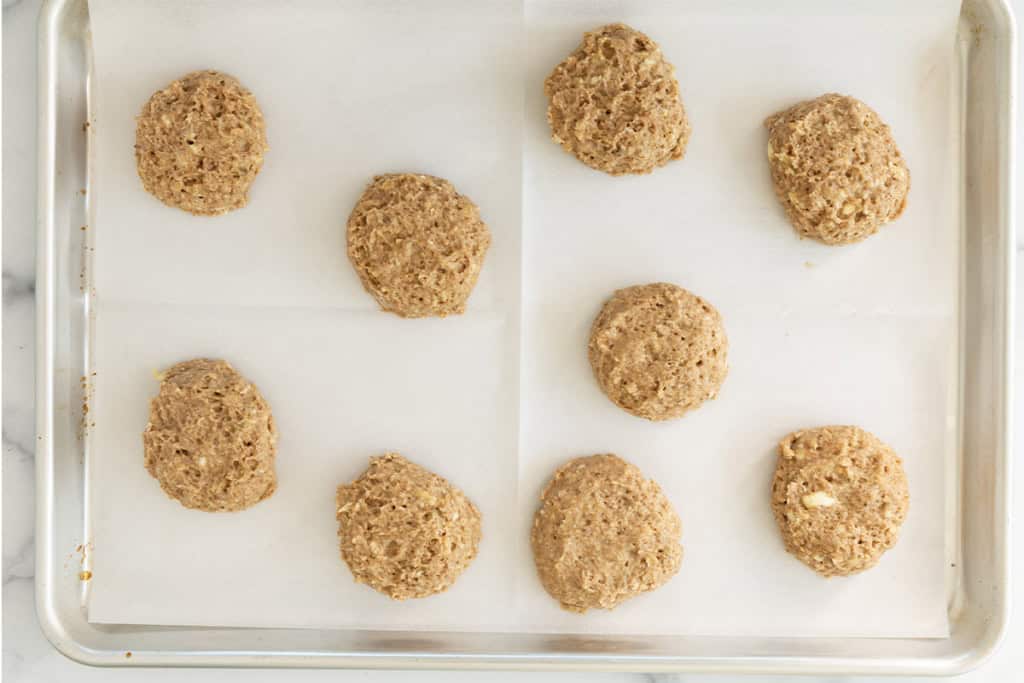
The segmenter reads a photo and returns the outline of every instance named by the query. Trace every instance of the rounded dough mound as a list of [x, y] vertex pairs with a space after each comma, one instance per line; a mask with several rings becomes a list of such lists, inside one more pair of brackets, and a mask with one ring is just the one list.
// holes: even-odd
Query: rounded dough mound
[[223, 360], [195, 359], [176, 364], [163, 374], [158, 395], [151, 400], [149, 421], [143, 434], [145, 467], [159, 482], [165, 493], [187, 507], [211, 512], [243, 510], [269, 497], [276, 489], [275, 460], [277, 434], [270, 408], [257, 388]]
[[644, 174], [684, 155], [691, 129], [682, 104], [673, 66], [665, 60], [658, 44], [644, 34], [623, 24], [611, 24], [584, 34], [582, 44], [555, 69], [543, 84], [550, 104], [547, 113], [553, 140], [588, 166], [612, 175]]
[[490, 233], [473, 201], [457, 192], [449, 181], [432, 176], [413, 174], [388, 174], [375, 177], [355, 206], [348, 220], [347, 239], [348, 256], [364, 287], [377, 301], [382, 309], [409, 318], [461, 314], [476, 283], [491, 240]]
[[899, 217], [905, 208], [910, 184], [910, 175], [889, 128], [872, 109], [855, 98], [834, 94], [798, 104], [767, 119], [765, 124], [769, 132], [768, 158], [775, 191], [798, 234], [832, 245], [856, 243], [877, 232], [880, 226]]
[[250, 186], [261, 169], [267, 145], [263, 115], [253, 95], [233, 77], [214, 71], [199, 71], [188, 74], [152, 95], [137, 119], [135, 150], [138, 174], [146, 190], [167, 205], [182, 209], [196, 215], [219, 215], [246, 205]]
[[873, 435], [855, 426], [829, 426], [793, 432], [779, 443], [777, 466], [772, 483], [771, 506], [787, 550], [820, 575], [828, 577], [853, 574], [873, 567], [885, 551], [894, 546], [909, 506], [909, 490], [901, 459], [885, 444]]
[[635, 466], [614, 455], [606, 454], [574, 459], [559, 468], [545, 487], [532, 527], [531, 542], [539, 578], [547, 592], [567, 610], [583, 613], [592, 608], [611, 609], [628, 599], [661, 586], [677, 573], [682, 559], [680, 519], [656, 482], [646, 479]]
[[664, 282], [619, 289], [605, 304], [593, 323], [589, 344], [589, 359], [595, 377], [603, 392], [619, 407], [636, 416], [655, 421], [677, 418], [716, 396], [728, 372], [727, 359], [728, 343], [719, 312], [706, 301], [678, 286]]
[[396, 600], [425, 597], [447, 590], [475, 558], [481, 537], [481, 520], [479, 510], [461, 491], [444, 479], [393, 452], [371, 459], [370, 466], [357, 480], [337, 488], [337, 511], [341, 555], [356, 580]]

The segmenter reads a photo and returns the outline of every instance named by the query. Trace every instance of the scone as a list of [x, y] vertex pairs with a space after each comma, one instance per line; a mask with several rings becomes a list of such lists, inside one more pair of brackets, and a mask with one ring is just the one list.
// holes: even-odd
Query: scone
[[827, 577], [849, 575], [874, 567], [883, 554], [895, 545], [909, 506], [909, 490], [901, 459], [875, 436], [855, 426], [828, 426], [794, 432], [779, 443], [777, 466], [772, 483], [771, 507], [787, 550], [820, 575]]
[[531, 543], [538, 575], [545, 590], [567, 610], [582, 613], [594, 608], [611, 609], [628, 599], [661, 586], [678, 572], [682, 558], [680, 519], [656, 482], [646, 479], [635, 466], [614, 455], [606, 454], [573, 459], [559, 468], [548, 483], [541, 496], [541, 505], [533, 520]]
[[351, 212], [347, 228], [347, 254], [364, 287], [376, 300], [382, 309], [407, 318], [431, 316], [443, 317], [463, 313], [480, 273], [492, 237], [477, 207], [471, 200], [457, 192], [449, 181], [432, 176], [416, 174], [388, 174], [375, 177]]
[[196, 215], [218, 215], [247, 205], [249, 188], [262, 167], [264, 155], [268, 148], [263, 114], [253, 95], [233, 77], [214, 71], [198, 71], [186, 75], [152, 95], [137, 118], [135, 153], [138, 173], [145, 190], [167, 205], [182, 209]]
[[176, 364], [162, 374], [158, 395], [151, 400], [148, 424], [143, 432], [144, 463], [148, 472], [157, 479], [163, 491], [186, 507], [210, 512], [243, 510], [269, 497], [276, 488], [275, 461], [277, 434], [270, 407], [257, 388], [223, 360], [194, 359]]
[[882, 225], [898, 218], [905, 209], [910, 185], [910, 174], [888, 126], [864, 103], [851, 97], [835, 94], [826, 94], [816, 99], [800, 103], [768, 118], [765, 124], [769, 133], [768, 158], [775, 191], [792, 224], [800, 235], [831, 245], [842, 245], [858, 242], [877, 232]]
[[727, 359], [728, 343], [720, 314], [711, 304], [681, 287], [665, 282], [618, 289], [604, 305], [592, 325], [588, 353], [594, 376], [603, 392], [619, 407], [636, 416], [655, 421], [674, 419], [716, 397], [728, 371]]
[[585, 34], [579, 47], [554, 69], [543, 85], [549, 101], [547, 114], [553, 140], [588, 166], [613, 175], [646, 173], [684, 155], [690, 130], [672, 65], [665, 59], [658, 44], [644, 34], [626, 25], [617, 23], [601, 27]]
[[409, 461], [397, 453], [389, 453], [372, 459], [368, 468], [357, 480], [337, 488], [336, 507], [341, 555], [356, 580], [396, 600], [425, 597], [447, 590], [476, 557], [481, 535], [481, 517], [478, 509], [460, 490], [441, 477]]

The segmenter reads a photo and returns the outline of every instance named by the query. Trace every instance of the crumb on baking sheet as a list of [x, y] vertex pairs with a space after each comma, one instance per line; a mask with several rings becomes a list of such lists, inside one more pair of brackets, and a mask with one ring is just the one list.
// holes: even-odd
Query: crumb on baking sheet
[[972, 18], [972, 24], [970, 30], [973, 39], [974, 47], [980, 47], [983, 35], [985, 30], [983, 24]]
[[73, 551], [68, 554], [64, 566], [65, 570], [69, 568], [68, 564], [77, 553], [78, 559], [79, 571], [78, 576], [80, 580], [86, 581], [92, 578], [92, 572], [84, 568], [89, 553], [93, 550], [93, 546], [92, 541], [76, 545]]
[[93, 550], [93, 546], [92, 542], [88, 542], [83, 544], [79, 544], [75, 549], [75, 552], [80, 554], [80, 562], [84, 563], [87, 558], [88, 554]]
[[96, 423], [88, 418], [90, 407], [89, 403], [92, 397], [92, 387], [88, 377], [83, 374], [80, 378], [80, 383], [82, 395], [82, 401], [81, 406], [82, 414], [79, 423], [78, 438], [84, 440], [88, 433], [88, 429], [95, 426]]

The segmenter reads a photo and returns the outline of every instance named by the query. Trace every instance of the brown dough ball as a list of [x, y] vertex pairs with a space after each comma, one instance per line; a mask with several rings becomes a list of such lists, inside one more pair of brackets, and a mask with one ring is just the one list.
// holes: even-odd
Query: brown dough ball
[[461, 314], [478, 279], [491, 239], [490, 233], [473, 202], [457, 192], [449, 181], [432, 176], [413, 174], [388, 174], [375, 177], [355, 206], [348, 220], [347, 253], [365, 289], [375, 298], [382, 309], [407, 318]]
[[541, 506], [534, 517], [531, 541], [537, 571], [545, 590], [567, 610], [583, 613], [592, 608], [611, 609], [628, 599], [661, 586], [677, 573], [682, 557], [680, 519], [656, 482], [646, 479], [636, 467], [614, 455], [606, 454], [573, 459], [556, 471], [542, 493]]
[[619, 407], [636, 416], [655, 421], [674, 419], [716, 397], [728, 371], [727, 359], [728, 343], [720, 315], [711, 304], [682, 288], [669, 283], [655, 283], [617, 290], [605, 304], [593, 323], [589, 344], [589, 359], [595, 377], [603, 392]]
[[270, 408], [257, 388], [223, 360], [195, 359], [176, 364], [163, 374], [158, 395], [151, 400], [149, 420], [143, 434], [145, 468], [159, 483], [165, 493], [187, 507], [211, 512], [243, 510], [269, 497], [276, 489], [275, 460], [277, 434]]
[[253, 95], [233, 77], [214, 71], [196, 71], [185, 76], [152, 95], [137, 119], [135, 150], [138, 174], [146, 190], [165, 204], [182, 209], [196, 215], [219, 215], [246, 205], [250, 186], [261, 169], [267, 144], [263, 115]]
[[426, 597], [447, 590], [476, 557], [481, 535], [481, 520], [479, 510], [462, 492], [444, 479], [395, 453], [389, 453], [372, 459], [369, 467], [357, 480], [337, 488], [337, 510], [341, 555], [356, 580], [396, 600]]
[[768, 118], [765, 124], [769, 132], [768, 158], [775, 191], [798, 234], [833, 246], [858, 242], [875, 233], [882, 225], [898, 218], [905, 209], [910, 185], [910, 175], [889, 128], [872, 109], [855, 98], [834, 94], [829, 94], [799, 104]]
[[820, 575], [827, 577], [854, 574], [875, 566], [883, 554], [895, 544], [909, 507], [909, 490], [901, 459], [875, 436], [855, 426], [829, 426], [793, 432], [779, 443], [777, 467], [772, 483], [771, 506], [787, 550]]
[[582, 44], [553, 71], [543, 84], [549, 101], [548, 116], [553, 140], [588, 166], [612, 175], [644, 174], [683, 156], [690, 133], [690, 127], [682, 104], [673, 66], [665, 59], [658, 44], [644, 34], [624, 24], [611, 24], [584, 34]]

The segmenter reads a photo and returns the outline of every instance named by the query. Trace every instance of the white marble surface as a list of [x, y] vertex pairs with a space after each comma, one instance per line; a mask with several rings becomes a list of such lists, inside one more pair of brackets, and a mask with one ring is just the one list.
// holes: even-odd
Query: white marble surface
[[[38, 629], [33, 606], [34, 442], [33, 393], [35, 157], [35, 26], [41, 0], [4, 0], [3, 5], [3, 230], [3, 545], [2, 572], [3, 596], [3, 679], [8, 683], [56, 681], [203, 681], [243, 680], [249, 683], [274, 680], [386, 682], [410, 675], [397, 672], [190, 670], [105, 670], [81, 666], [56, 653]], [[417, 681], [527, 681], [590, 681], [625, 682], [660, 681], [706, 682], [735, 680], [726, 676], [614, 674], [609, 675], [498, 673], [492, 674], [435, 672], [416, 674]], [[1014, 620], [1006, 642], [994, 658], [980, 669], [956, 680], [978, 683], [1015, 680], [1024, 669], [1024, 620]], [[1014, 554], [1017, 577], [1024, 576], [1024, 528], [1018, 528]], [[1017, 281], [1017, 348], [1024, 348], [1020, 324], [1024, 319], [1024, 291]], [[1024, 590], [1016, 590], [1015, 613], [1024, 615]], [[1024, 422], [1023, 402], [1018, 401], [1017, 418], [1018, 434]], [[1024, 482], [1024, 467], [1016, 467], [1017, 491]], [[1018, 396], [1024, 396], [1021, 369], [1017, 371]], [[778, 677], [754, 677], [747, 680], [764, 682], [785, 680]], [[1024, 11], [1024, 0], [1012, 0], [1018, 13]], [[1021, 512], [1024, 501], [1019, 495], [1014, 510]], [[823, 678], [808, 681], [866, 680]]]

